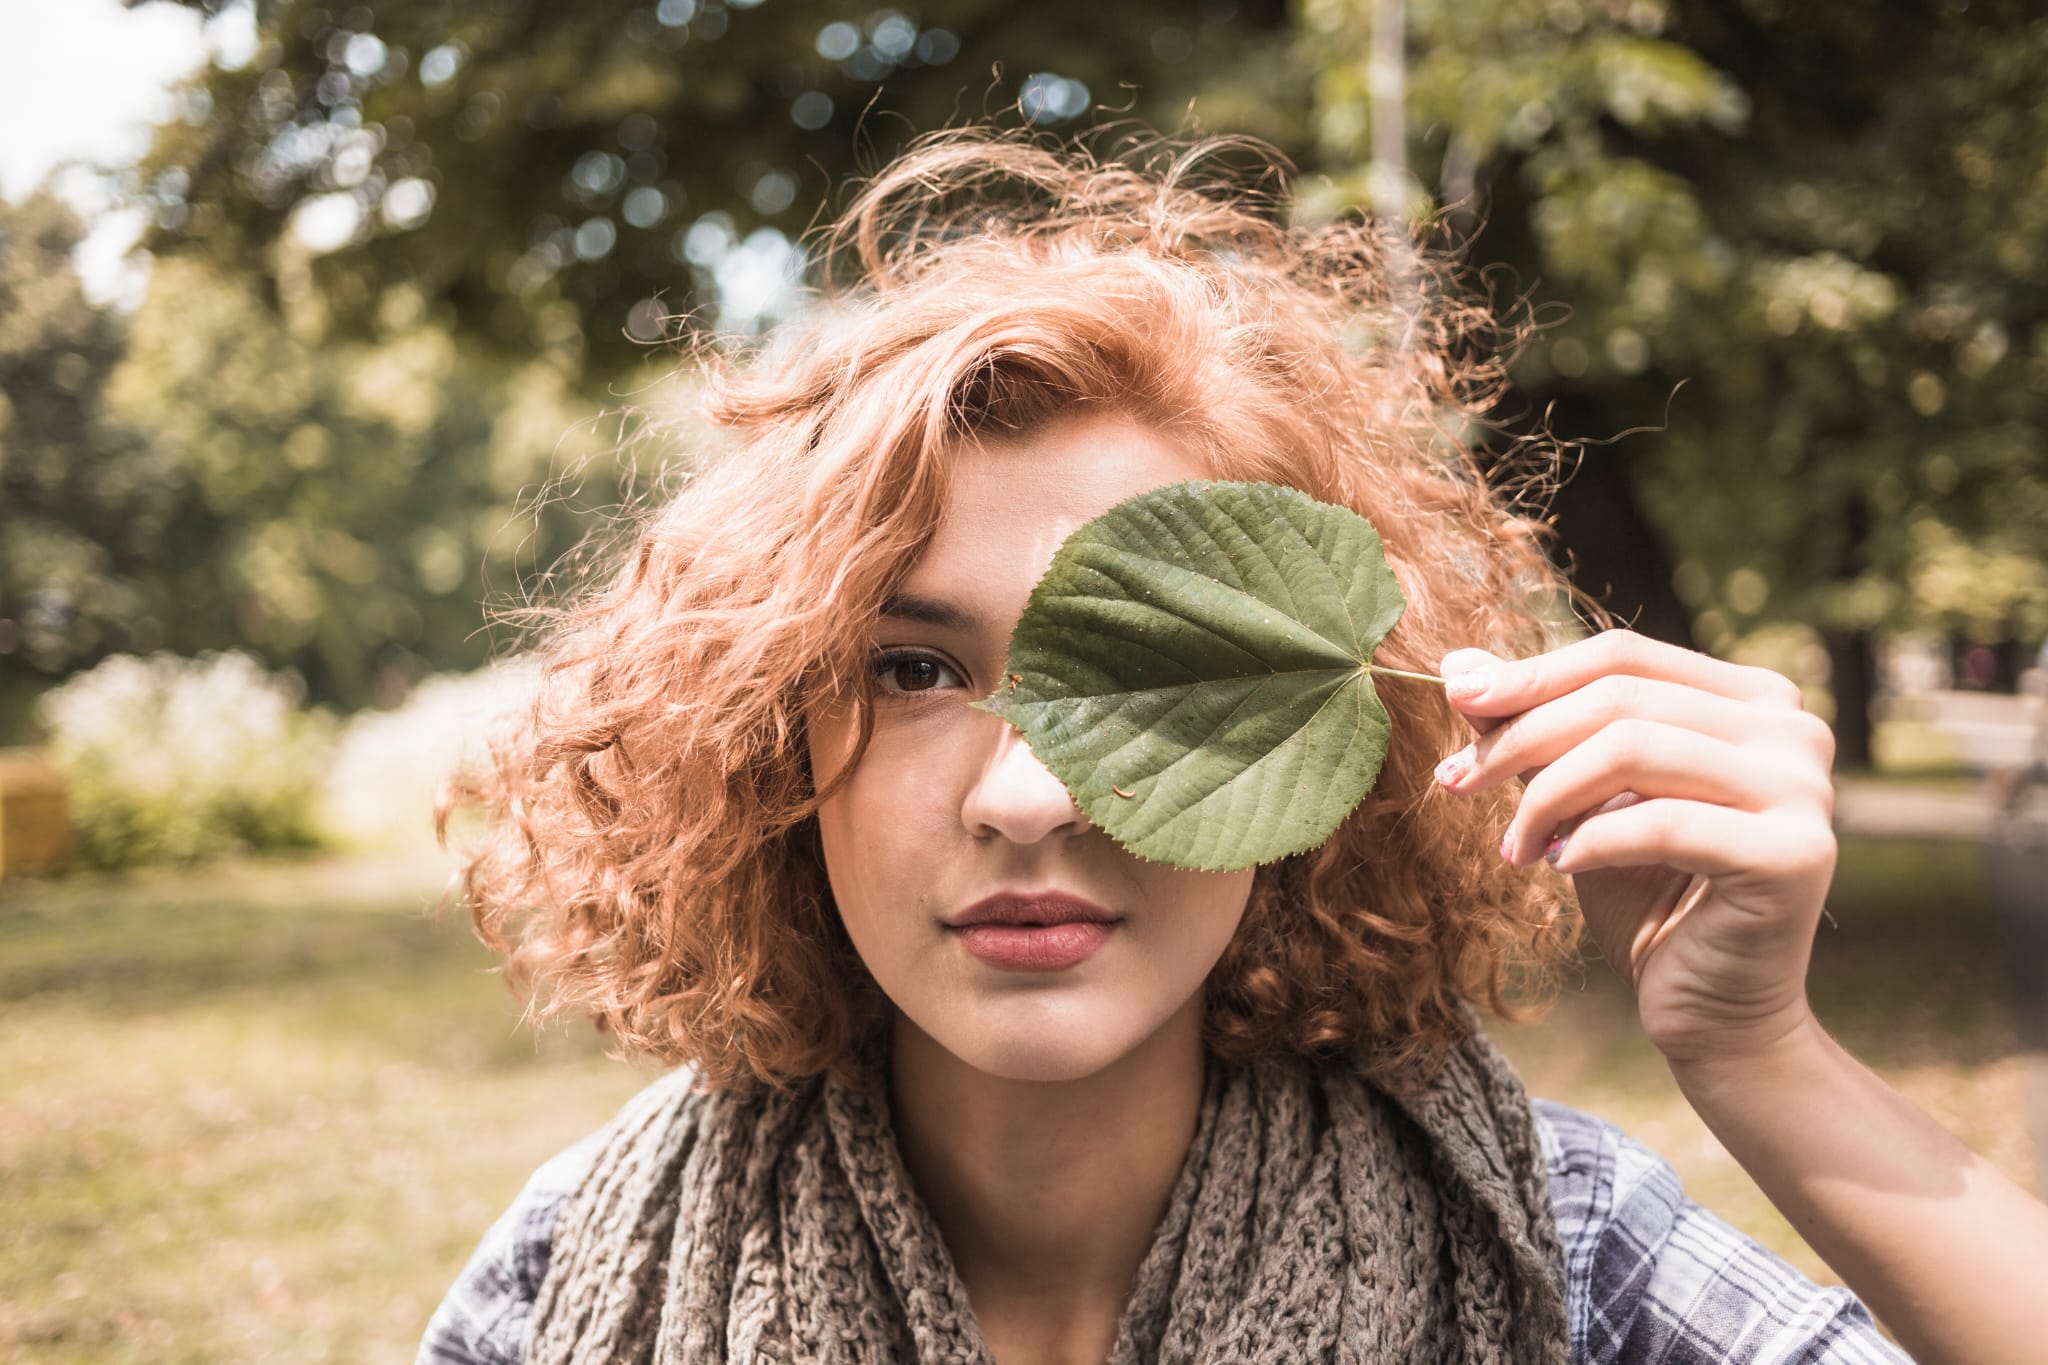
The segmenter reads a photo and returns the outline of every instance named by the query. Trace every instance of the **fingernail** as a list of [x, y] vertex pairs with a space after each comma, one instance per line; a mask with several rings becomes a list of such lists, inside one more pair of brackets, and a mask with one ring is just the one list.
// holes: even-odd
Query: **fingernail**
[[1468, 748], [1446, 758], [1436, 767], [1435, 776], [1439, 783], [1446, 786], [1454, 786], [1472, 770], [1472, 751]]
[[1448, 696], [1455, 699], [1469, 699], [1479, 696], [1487, 690], [1491, 683], [1491, 674], [1484, 669], [1450, 674], [1445, 681], [1445, 689]]
[[1512, 836], [1511, 832], [1502, 836], [1499, 848], [1501, 858], [1511, 863], [1514, 861], [1512, 846]]
[[1555, 865], [1564, 849], [1566, 844], [1566, 836], [1559, 835], [1553, 837], [1546, 846], [1543, 857], [1547, 863]]

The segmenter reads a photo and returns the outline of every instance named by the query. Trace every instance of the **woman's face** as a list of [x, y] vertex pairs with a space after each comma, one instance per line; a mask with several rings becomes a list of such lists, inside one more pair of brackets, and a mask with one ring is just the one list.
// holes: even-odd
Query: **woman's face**
[[[967, 705], [993, 691], [1005, 665], [1009, 637], [1032, 589], [1067, 533], [1123, 500], [1166, 483], [1209, 476], [1195, 459], [1156, 433], [1125, 419], [1093, 416], [1062, 421], [1024, 439], [960, 451], [941, 525], [877, 624], [872, 644], [874, 723], [871, 742], [853, 775], [818, 812], [831, 889], [851, 940], [878, 983], [908, 1020], [965, 1063], [1019, 1081], [1075, 1079], [1095, 1073], [1127, 1054], [1192, 1001], [1240, 922], [1254, 874], [1193, 872], [1140, 860], [1093, 826], [1009, 723]], [[813, 769], [822, 784], [836, 774], [852, 751], [856, 727], [849, 703], [815, 710], [808, 726]], [[950, 924], [976, 906], [1030, 918], [1072, 910], [1112, 918], [1106, 929], [957, 928]]]

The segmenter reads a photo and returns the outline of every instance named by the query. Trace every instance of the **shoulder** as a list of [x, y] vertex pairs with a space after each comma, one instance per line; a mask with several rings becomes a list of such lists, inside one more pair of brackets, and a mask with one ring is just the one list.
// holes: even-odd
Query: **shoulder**
[[1565, 1263], [1574, 1360], [1586, 1363], [1654, 1360], [1674, 1365], [1732, 1362], [1797, 1362], [1801, 1365], [1871, 1365], [1908, 1359], [1882, 1335], [1859, 1300], [1845, 1288], [1817, 1286], [1784, 1260], [1686, 1197], [1670, 1164], [1605, 1120], [1540, 1098], [1532, 1103]]
[[511, 1204], [488, 1230], [427, 1325], [415, 1365], [523, 1365], [528, 1325], [549, 1267], [556, 1226], [564, 1206], [618, 1129], [651, 1121], [661, 1112], [691, 1103], [692, 1075], [686, 1068], [665, 1073], [630, 1098], [610, 1122], [548, 1160], [533, 1173]]
[[564, 1203], [596, 1157], [606, 1133], [600, 1129], [539, 1166], [504, 1213], [489, 1228], [427, 1326], [417, 1357], [417, 1365], [519, 1365], [524, 1360], [527, 1325], [548, 1267], [555, 1224]]

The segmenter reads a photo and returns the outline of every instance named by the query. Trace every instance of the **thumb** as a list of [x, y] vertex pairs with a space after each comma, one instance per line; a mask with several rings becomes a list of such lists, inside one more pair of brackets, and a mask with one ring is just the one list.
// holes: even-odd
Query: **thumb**
[[1439, 674], [1447, 678], [1457, 673], [1483, 670], [1502, 661], [1484, 649], [1467, 647], [1453, 650], [1443, 655], [1439, 665]]

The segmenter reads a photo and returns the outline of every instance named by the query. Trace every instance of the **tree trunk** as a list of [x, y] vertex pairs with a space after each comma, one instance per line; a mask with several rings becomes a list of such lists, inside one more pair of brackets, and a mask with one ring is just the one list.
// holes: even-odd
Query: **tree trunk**
[[1830, 684], [1835, 707], [1836, 769], [1868, 769], [1872, 764], [1872, 734], [1871, 708], [1876, 684], [1876, 667], [1871, 635], [1865, 631], [1830, 628], [1821, 632], [1830, 663]]
[[1611, 450], [1596, 448], [1587, 450], [1552, 502], [1560, 555], [1577, 586], [1613, 613], [1622, 625], [1650, 637], [1689, 648], [1697, 648], [1690, 610], [1679, 600], [1672, 586], [1673, 562], [1664, 542], [1642, 511], [1629, 484], [1629, 459]]
[[2007, 629], [2013, 633], [1992, 648], [1996, 665], [1991, 686], [1995, 690], [2006, 693], [2017, 693], [2020, 676], [2031, 663], [2030, 652], [2018, 637], [2016, 624], [2008, 617]]

